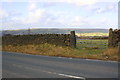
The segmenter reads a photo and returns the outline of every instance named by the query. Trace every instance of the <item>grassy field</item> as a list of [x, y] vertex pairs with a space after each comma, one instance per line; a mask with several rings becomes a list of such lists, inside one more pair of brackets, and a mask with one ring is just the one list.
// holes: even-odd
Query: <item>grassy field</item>
[[107, 42], [109, 41], [105, 40], [77, 40], [77, 48], [75, 49], [68, 47], [63, 47], [49, 44], [45, 43], [47, 44], [35, 45], [2, 45], [2, 49], [3, 51], [16, 52], [26, 53], [30, 54], [39, 55], [56, 56], [67, 57], [79, 58], [92, 59], [107, 60], [114, 60], [114, 61], [118, 60], [117, 49], [115, 48], [107, 49]]
[[106, 39], [101, 40], [97, 39], [78, 39], [77, 42], [77, 46], [79, 49], [84, 48], [91, 48], [102, 49], [106, 49], [108, 46], [108, 40]]
[[97, 32], [93, 33], [76, 33], [76, 34], [78, 37], [83, 36], [109, 36], [109, 33], [104, 33]]

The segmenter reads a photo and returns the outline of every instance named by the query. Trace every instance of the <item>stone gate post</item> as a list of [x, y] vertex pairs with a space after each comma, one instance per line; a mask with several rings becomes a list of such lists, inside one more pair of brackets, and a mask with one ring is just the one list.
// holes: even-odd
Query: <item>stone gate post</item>
[[76, 48], [76, 40], [75, 31], [71, 31], [70, 34], [71, 32], [70, 37], [70, 45], [72, 48]]
[[108, 42], [108, 46], [109, 48], [113, 46], [113, 29], [111, 27], [109, 30], [109, 35]]

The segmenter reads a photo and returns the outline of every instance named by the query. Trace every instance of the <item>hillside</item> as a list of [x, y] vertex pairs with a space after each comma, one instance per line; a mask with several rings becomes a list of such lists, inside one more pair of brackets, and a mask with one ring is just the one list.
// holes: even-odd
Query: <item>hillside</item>
[[47, 34], [45, 33], [50, 34], [66, 34], [71, 32], [69, 31], [75, 31], [77, 33], [108, 33], [108, 29], [45, 29], [41, 28], [43, 29], [34, 29], [26, 30], [28, 29], [20, 30], [6, 30], [2, 31], [3, 36], [5, 34], [19, 35], [20, 33], [20, 35], [25, 34], [29, 34], [27, 33], [34, 34]]

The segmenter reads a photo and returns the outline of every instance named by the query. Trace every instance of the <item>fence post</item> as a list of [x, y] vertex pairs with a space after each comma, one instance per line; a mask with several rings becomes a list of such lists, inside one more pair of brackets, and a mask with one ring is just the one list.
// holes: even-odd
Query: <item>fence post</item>
[[109, 35], [108, 42], [108, 46], [109, 48], [113, 46], [113, 29], [111, 27], [109, 30]]
[[76, 48], [76, 40], [75, 31], [71, 31], [70, 34], [71, 32], [70, 39], [70, 45], [72, 48]]

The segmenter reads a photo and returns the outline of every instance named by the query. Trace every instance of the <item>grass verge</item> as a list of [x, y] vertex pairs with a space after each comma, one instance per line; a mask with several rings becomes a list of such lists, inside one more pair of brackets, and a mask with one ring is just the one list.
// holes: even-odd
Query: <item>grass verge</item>
[[110, 60], [117, 61], [118, 59], [117, 48], [106, 49], [94, 48], [92, 47], [91, 49], [90, 47], [84, 48], [79, 47], [79, 46], [78, 44], [76, 49], [75, 49], [68, 47], [63, 47], [49, 44], [45, 43], [46, 44], [36, 45], [32, 44], [34, 45], [3, 45], [2, 48], [3, 51], [16, 52], [25, 53], [37, 55], [40, 55], [53, 56], [67, 57], [78, 58], [93, 59], [106, 60]]

